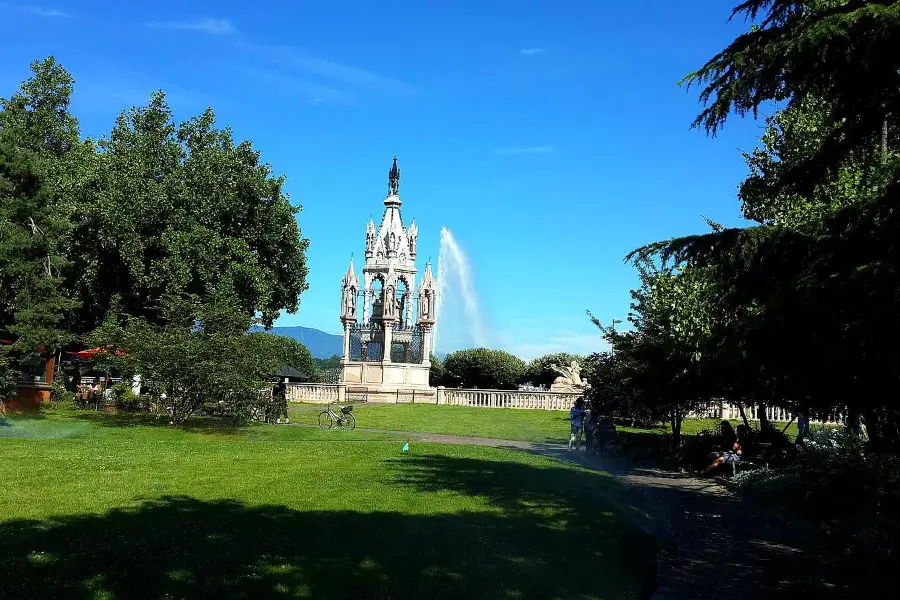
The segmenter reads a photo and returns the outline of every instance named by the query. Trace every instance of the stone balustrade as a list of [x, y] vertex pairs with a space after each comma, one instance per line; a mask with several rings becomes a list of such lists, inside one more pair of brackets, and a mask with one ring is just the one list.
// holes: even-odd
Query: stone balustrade
[[[710, 418], [730, 420], [741, 420], [740, 408], [735, 404], [723, 402], [715, 402], [689, 415], [693, 418]], [[767, 406], [765, 411], [768, 421], [789, 422], [797, 416], [780, 407]], [[823, 415], [810, 419], [810, 423], [825, 424], [844, 424], [846, 420], [846, 414], [838, 412], [833, 414]], [[747, 420], [759, 421], [758, 406], [748, 406], [743, 407]]]
[[574, 393], [562, 393], [543, 391], [512, 391], [480, 389], [449, 389], [438, 387], [436, 402], [440, 404], [477, 407], [568, 411], [580, 394]]
[[335, 402], [339, 401], [340, 396], [339, 391], [340, 385], [336, 384], [299, 384], [293, 383], [286, 386], [286, 396], [288, 402], [321, 404]]

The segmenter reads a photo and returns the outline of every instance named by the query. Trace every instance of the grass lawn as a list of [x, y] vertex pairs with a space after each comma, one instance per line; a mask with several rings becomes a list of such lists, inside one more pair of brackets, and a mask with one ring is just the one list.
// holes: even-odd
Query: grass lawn
[[[479, 408], [420, 404], [376, 405], [355, 405], [354, 410], [360, 428], [409, 431], [539, 442], [563, 443], [569, 439], [568, 412], [558, 411]], [[292, 421], [314, 425], [322, 406], [291, 404], [290, 410]], [[683, 435], [694, 435], [705, 429], [713, 429], [720, 422], [715, 419], [687, 419], [682, 426]], [[666, 434], [671, 430], [667, 425], [652, 429], [642, 429], [621, 426], [617, 428], [623, 432]], [[788, 436], [795, 437], [797, 431], [795, 422], [787, 431]], [[785, 427], [786, 423], [779, 423], [779, 430]], [[733, 420], [735, 427], [741, 422]]]
[[[560, 411], [523, 410], [478, 408], [421, 404], [410, 404], [386, 405], [369, 404], [353, 406], [359, 428], [409, 431], [539, 442], [563, 442], [568, 440], [569, 430], [568, 413]], [[304, 405], [291, 405], [291, 419], [301, 423], [315, 424], [317, 415], [323, 408]]]
[[170, 429], [145, 419], [49, 411], [41, 418], [0, 418], [0, 563], [4, 568], [0, 597], [25, 598], [297, 597], [304, 598], [643, 598], [652, 587], [654, 556], [652, 540], [639, 527], [641, 516], [631, 505], [633, 498], [607, 475], [527, 453], [481, 447], [412, 443], [409, 455], [400, 455], [400, 440], [388, 435], [259, 425], [243, 429], [220, 428], [201, 420], [189, 431]]

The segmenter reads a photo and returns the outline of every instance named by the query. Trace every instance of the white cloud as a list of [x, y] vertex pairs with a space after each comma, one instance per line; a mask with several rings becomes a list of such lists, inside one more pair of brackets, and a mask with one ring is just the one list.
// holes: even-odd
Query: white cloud
[[311, 103], [352, 104], [352, 97], [342, 91], [331, 86], [316, 83], [275, 70], [255, 66], [251, 67], [232, 67], [232, 71], [242, 74], [258, 82], [262, 85], [277, 87], [291, 94], [303, 96]]
[[358, 67], [321, 58], [297, 51], [289, 47], [270, 46], [254, 44], [241, 44], [240, 47], [249, 53], [257, 56], [269, 63], [280, 63], [283, 67], [328, 81], [340, 83], [354, 88], [386, 94], [401, 94], [415, 91], [414, 86], [390, 77]]
[[0, 8], [4, 7], [11, 10], [30, 14], [36, 16], [48, 18], [72, 18], [72, 15], [61, 10], [31, 5], [19, 5], [2, 2], [0, 2]]
[[195, 21], [165, 22], [159, 22], [147, 23], [147, 26], [152, 28], [186, 30], [195, 31], [212, 35], [227, 35], [239, 33], [238, 31], [228, 19], [203, 18]]
[[543, 146], [509, 147], [496, 149], [492, 153], [496, 155], [510, 155], [533, 154], [546, 154], [555, 152], [555, 147], [545, 145]]
[[531, 47], [527, 48], [523, 48], [519, 50], [519, 54], [523, 56], [531, 56], [542, 53], [546, 52], [546, 48], [536, 47]]

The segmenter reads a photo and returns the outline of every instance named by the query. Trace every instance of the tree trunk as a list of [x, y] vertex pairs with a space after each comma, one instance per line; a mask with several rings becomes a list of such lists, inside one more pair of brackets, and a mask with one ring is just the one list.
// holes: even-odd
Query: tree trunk
[[883, 120], [882, 135], [882, 165], [887, 164], [888, 158], [888, 121], [887, 117]]
[[763, 402], [759, 402], [757, 409], [758, 413], [759, 429], [762, 430], [769, 428], [770, 424], [766, 412], [766, 404]]
[[683, 421], [683, 417], [677, 408], [670, 413], [670, 423], [672, 430], [672, 435], [673, 445], [677, 447], [680, 443], [681, 439], [681, 429]]
[[738, 400], [737, 403], [739, 410], [740, 415], [744, 424], [748, 431], [750, 430], [750, 424], [745, 412], [744, 406], [742, 401]]

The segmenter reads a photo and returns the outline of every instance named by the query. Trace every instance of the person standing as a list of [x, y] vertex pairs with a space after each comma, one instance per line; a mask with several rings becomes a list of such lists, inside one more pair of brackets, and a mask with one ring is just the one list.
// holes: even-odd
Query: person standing
[[585, 413], [584, 402], [583, 398], [578, 398], [570, 410], [570, 430], [571, 434], [568, 446], [570, 451], [571, 449], [579, 450], [580, 448], [582, 435], [584, 427]]

